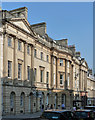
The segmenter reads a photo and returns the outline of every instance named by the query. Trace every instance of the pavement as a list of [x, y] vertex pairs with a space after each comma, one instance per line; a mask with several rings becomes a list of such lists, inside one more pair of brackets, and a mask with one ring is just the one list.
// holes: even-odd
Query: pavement
[[42, 112], [38, 112], [29, 114], [15, 115], [11, 115], [3, 116], [2, 120], [39, 120], [40, 115], [41, 117]]

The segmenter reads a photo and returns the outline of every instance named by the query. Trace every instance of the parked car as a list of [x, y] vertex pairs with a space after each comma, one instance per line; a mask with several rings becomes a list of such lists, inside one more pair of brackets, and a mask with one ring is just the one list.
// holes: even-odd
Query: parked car
[[94, 114], [94, 118], [95, 116], [95, 106], [85, 106], [84, 109], [93, 110]]
[[69, 110], [47, 110], [43, 112], [40, 118], [42, 120], [76, 120], [74, 113]]
[[80, 109], [75, 111], [75, 115], [78, 120], [94, 120], [94, 114], [92, 110]]

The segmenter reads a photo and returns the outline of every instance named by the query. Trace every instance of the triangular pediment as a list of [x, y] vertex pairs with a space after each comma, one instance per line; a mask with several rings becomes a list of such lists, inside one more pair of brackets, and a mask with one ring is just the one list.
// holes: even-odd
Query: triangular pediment
[[15, 25], [27, 32], [30, 33], [34, 34], [35, 33], [31, 30], [30, 25], [31, 24], [27, 23], [29, 22], [24, 19], [11, 19], [10, 22]]

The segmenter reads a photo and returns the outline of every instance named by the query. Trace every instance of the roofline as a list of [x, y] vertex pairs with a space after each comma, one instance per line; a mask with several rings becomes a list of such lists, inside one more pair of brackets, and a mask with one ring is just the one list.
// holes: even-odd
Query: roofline
[[22, 7], [20, 8], [15, 9], [13, 10], [8, 11], [11, 12], [18, 10], [25, 9], [29, 10], [27, 8], [27, 7]]
[[31, 25], [31, 27], [34, 26], [41, 25], [45, 24], [46, 26], [46, 22], [41, 22], [43, 23], [39, 23]]

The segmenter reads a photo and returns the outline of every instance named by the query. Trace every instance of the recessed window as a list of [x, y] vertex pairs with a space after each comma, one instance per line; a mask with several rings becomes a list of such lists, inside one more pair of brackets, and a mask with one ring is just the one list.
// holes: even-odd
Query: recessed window
[[12, 45], [12, 41], [10, 37], [8, 37], [8, 46], [11, 47]]
[[63, 59], [60, 59], [60, 66], [63, 66]]
[[21, 73], [22, 69], [21, 71], [22, 67], [22, 64], [19, 64], [18, 62], [18, 79], [21, 80]]
[[60, 74], [60, 84], [63, 84], [63, 74]]
[[47, 54], [47, 62], [49, 62], [49, 56]]
[[38, 50], [34, 49], [34, 57], [37, 57], [37, 51]]
[[27, 54], [30, 54], [30, 46], [28, 44], [27, 49]]
[[21, 51], [21, 41], [18, 40], [18, 50]]
[[8, 77], [11, 77], [11, 75], [12, 69], [11, 71], [12, 65], [11, 67], [12, 62], [10, 61], [8, 61]]
[[27, 79], [30, 80], [30, 66], [27, 66]]
[[43, 70], [41, 70], [40, 73], [40, 82], [43, 82]]
[[43, 52], [41, 52], [41, 60], [43, 60]]
[[49, 80], [49, 72], [46, 72], [46, 81], [48, 84]]
[[38, 69], [34, 68], [34, 75], [35, 79], [34, 79], [36, 82], [36, 78], [37, 70]]

